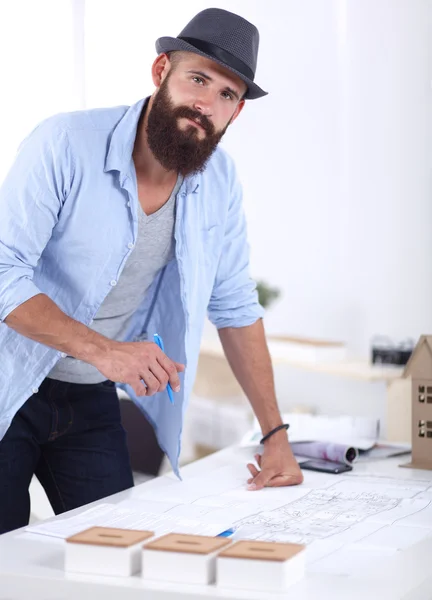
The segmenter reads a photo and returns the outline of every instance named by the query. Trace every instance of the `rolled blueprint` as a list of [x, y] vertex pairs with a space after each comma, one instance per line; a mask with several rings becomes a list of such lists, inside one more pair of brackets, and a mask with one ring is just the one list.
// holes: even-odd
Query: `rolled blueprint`
[[351, 465], [358, 457], [358, 451], [356, 448], [341, 444], [321, 442], [292, 442], [291, 445], [294, 454], [304, 457], [321, 459], [336, 462], [343, 463]]

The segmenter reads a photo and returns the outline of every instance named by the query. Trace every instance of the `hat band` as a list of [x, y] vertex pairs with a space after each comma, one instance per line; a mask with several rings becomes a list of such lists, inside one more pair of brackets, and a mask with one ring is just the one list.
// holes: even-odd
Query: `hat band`
[[191, 37], [178, 36], [178, 38], [188, 43], [209, 55], [213, 56], [232, 68], [236, 70], [249, 79], [253, 81], [254, 77], [254, 73], [243, 61], [215, 44]]

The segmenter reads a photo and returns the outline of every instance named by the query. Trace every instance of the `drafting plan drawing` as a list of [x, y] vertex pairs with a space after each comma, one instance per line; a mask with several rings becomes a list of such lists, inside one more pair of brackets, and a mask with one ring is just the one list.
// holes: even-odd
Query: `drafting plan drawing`
[[308, 571], [350, 575], [374, 565], [380, 560], [432, 535], [432, 480], [400, 479], [351, 473], [335, 476], [311, 472], [304, 473], [304, 485], [284, 488], [267, 488], [259, 492], [251, 492], [246, 489], [244, 468], [236, 465], [215, 470], [207, 477], [192, 478], [183, 483], [177, 481], [159, 488], [136, 490], [132, 498], [111, 506], [103, 505], [93, 517], [88, 511], [63, 522], [43, 523], [30, 526], [29, 531], [64, 537], [80, 524], [90, 526], [97, 515], [97, 524], [104, 524], [104, 519], [113, 526], [134, 527], [139, 523], [160, 533], [171, 530], [217, 535], [218, 529], [235, 528], [234, 538], [306, 543]]
[[244, 471], [235, 465], [216, 470], [207, 478], [192, 479], [184, 483], [174, 483], [161, 490], [143, 493], [141, 499], [179, 503], [170, 513], [221, 522], [231, 516], [231, 527], [235, 529], [234, 539], [254, 539], [306, 543], [308, 570], [345, 575], [353, 574], [375, 564], [380, 559], [394, 554], [432, 535], [432, 480], [403, 480], [380, 476], [347, 474], [334, 476], [311, 472], [304, 472], [304, 485], [286, 488], [267, 488], [257, 493], [247, 491], [244, 484]]

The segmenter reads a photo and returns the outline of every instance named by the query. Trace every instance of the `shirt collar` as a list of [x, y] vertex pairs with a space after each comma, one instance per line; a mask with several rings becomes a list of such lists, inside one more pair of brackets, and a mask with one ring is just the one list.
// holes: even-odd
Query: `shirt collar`
[[150, 98], [145, 98], [130, 106], [113, 131], [109, 144], [108, 150], [105, 161], [104, 172], [116, 170], [122, 173], [129, 170], [137, 129], [139, 119], [144, 107]]
[[[116, 170], [125, 175], [129, 173], [138, 124], [142, 111], [146, 107], [150, 97], [147, 97], [130, 106], [113, 131], [110, 141], [105, 161], [104, 172]], [[184, 186], [187, 194], [196, 192], [199, 186], [199, 173], [185, 178], [182, 187]]]

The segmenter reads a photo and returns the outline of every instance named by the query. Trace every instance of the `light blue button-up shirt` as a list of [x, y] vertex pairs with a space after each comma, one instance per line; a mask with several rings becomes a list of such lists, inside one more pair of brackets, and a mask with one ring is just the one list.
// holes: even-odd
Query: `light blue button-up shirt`
[[[60, 352], [18, 334], [3, 322], [11, 311], [38, 293], [45, 293], [70, 317], [88, 326], [112, 287], [118, 279], [136, 241], [138, 197], [132, 153], [138, 121], [145, 99], [132, 106], [92, 110], [56, 115], [41, 123], [22, 144], [15, 161], [0, 190], [0, 439], [4, 436], [15, 414], [41, 383], [61, 356]], [[181, 392], [175, 395], [175, 404], [171, 405], [166, 392], [150, 397], [137, 397], [129, 385], [119, 384], [139, 407], [153, 425], [159, 442], [177, 474], [183, 418], [196, 373], [200, 342], [206, 313], [217, 328], [248, 326], [262, 316], [254, 284], [249, 275], [249, 256], [241, 189], [232, 160], [218, 147], [203, 173], [185, 178], [177, 196], [175, 233], [176, 257], [156, 279], [133, 318], [123, 341], [151, 339], [156, 331], [163, 337], [167, 354], [173, 359], [186, 365]]]

